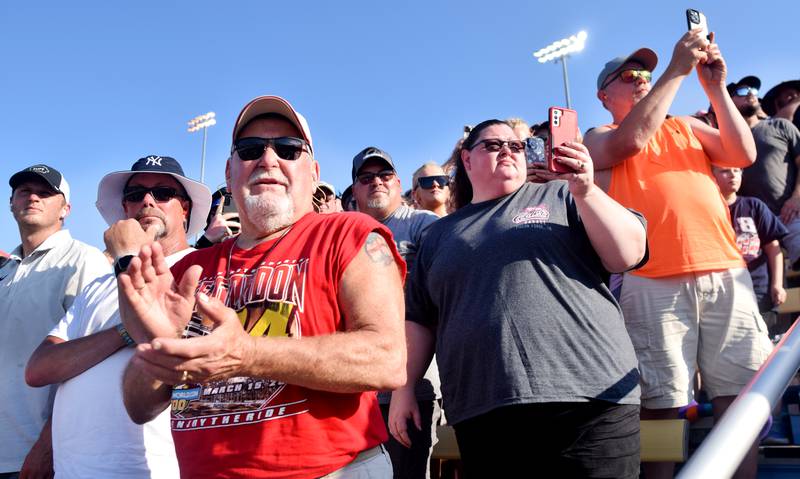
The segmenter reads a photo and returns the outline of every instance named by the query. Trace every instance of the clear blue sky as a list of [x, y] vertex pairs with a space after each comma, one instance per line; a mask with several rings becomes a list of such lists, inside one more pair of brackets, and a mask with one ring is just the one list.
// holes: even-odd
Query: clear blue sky
[[[531, 53], [555, 40], [587, 30], [587, 49], [568, 60], [573, 108], [578, 110], [582, 129], [608, 122], [610, 118], [595, 97], [595, 78], [608, 59], [647, 45], [661, 56], [656, 77], [668, 62], [674, 44], [686, 29], [685, 7], [703, 10], [727, 60], [732, 80], [753, 73], [761, 78], [766, 89], [783, 80], [800, 78], [800, 3], [796, 0], [748, 2], [697, 1], [685, 5], [672, 2], [516, 1], [268, 1], [43, 1], [0, 1], [0, 188], [9, 196], [8, 178], [16, 171], [40, 161], [62, 170], [72, 187], [72, 212], [66, 223], [73, 236], [101, 248], [105, 224], [94, 206], [98, 181], [108, 172], [128, 169], [136, 159], [149, 154], [171, 155], [181, 162], [189, 176], [199, 178], [202, 133], [186, 133], [186, 120], [211, 110], [217, 113], [218, 124], [208, 131], [206, 182], [212, 189], [222, 183], [233, 120], [242, 106], [254, 96], [271, 93], [286, 97], [308, 118], [323, 178], [343, 190], [349, 183], [352, 156], [366, 146], [375, 145], [393, 154], [405, 189], [415, 168], [426, 161], [444, 162], [465, 125], [496, 117], [520, 116], [531, 122], [543, 121], [548, 106], [565, 104], [560, 64], [537, 64]], [[684, 83], [670, 112], [687, 115], [708, 105], [694, 75]], [[19, 242], [17, 227], [7, 209], [0, 217], [0, 249], [11, 251]]]

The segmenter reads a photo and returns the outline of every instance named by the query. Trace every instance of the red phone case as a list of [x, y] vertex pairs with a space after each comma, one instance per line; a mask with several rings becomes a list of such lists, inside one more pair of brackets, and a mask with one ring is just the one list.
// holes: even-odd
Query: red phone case
[[549, 136], [550, 140], [547, 152], [547, 161], [549, 170], [557, 173], [565, 173], [574, 172], [571, 168], [556, 161], [555, 162], [553, 149], [561, 145], [566, 142], [576, 141], [578, 137], [578, 131], [577, 111], [559, 107], [549, 107]]

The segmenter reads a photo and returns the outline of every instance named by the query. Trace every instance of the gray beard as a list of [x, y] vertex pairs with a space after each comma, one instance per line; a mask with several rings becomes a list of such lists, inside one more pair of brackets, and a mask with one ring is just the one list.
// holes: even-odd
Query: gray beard
[[157, 226], [157, 228], [155, 236], [155, 240], [157, 241], [165, 237], [167, 233], [165, 224], [162, 223]]
[[368, 200], [367, 207], [371, 209], [383, 209], [389, 207], [389, 199], [385, 197], [377, 198]]
[[258, 228], [259, 232], [263, 234], [273, 232], [283, 228], [293, 223], [295, 210], [294, 205], [288, 196], [283, 197], [276, 201], [270, 201], [260, 196], [246, 196], [244, 203], [244, 211], [249, 221]]

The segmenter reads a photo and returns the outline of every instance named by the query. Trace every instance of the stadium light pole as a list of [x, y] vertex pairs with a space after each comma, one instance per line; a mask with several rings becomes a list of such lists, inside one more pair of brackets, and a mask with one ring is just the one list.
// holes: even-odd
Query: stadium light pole
[[192, 119], [188, 122], [189, 128], [186, 130], [191, 133], [203, 129], [203, 135], [201, 159], [200, 178], [200, 182], [204, 184], [205, 154], [206, 150], [207, 132], [207, 128], [216, 124], [215, 116], [215, 112], [209, 112], [203, 115], [200, 115]]
[[579, 52], [584, 49], [587, 36], [585, 30], [580, 32], [567, 38], [559, 40], [537, 51], [533, 54], [540, 64], [545, 62], [561, 60], [567, 108], [571, 108], [571, 102], [568, 83], [567, 58], [570, 54]]

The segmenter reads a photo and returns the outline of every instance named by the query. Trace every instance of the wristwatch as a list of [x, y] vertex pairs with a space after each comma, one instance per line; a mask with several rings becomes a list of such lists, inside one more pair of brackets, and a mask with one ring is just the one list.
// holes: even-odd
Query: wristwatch
[[126, 347], [128, 347], [136, 345], [135, 341], [132, 338], [129, 334], [126, 328], [121, 324], [117, 324], [115, 327], [116, 330], [125, 343]]
[[126, 271], [128, 266], [129, 266], [130, 262], [134, 257], [134, 255], [126, 255], [117, 259], [114, 264], [114, 271], [115, 277], [118, 277], [121, 273]]

